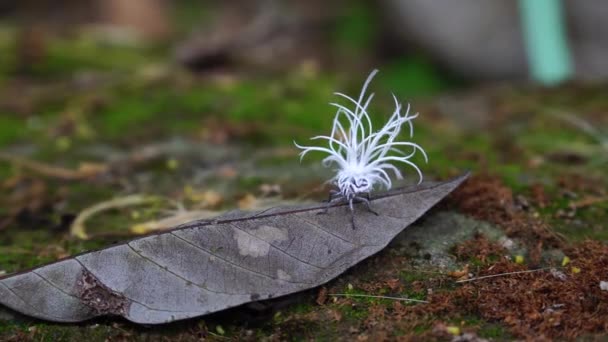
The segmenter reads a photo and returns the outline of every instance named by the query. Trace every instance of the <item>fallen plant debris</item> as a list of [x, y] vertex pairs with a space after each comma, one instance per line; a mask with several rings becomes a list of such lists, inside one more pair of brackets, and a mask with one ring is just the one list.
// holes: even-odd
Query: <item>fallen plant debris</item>
[[600, 149], [602, 149], [604, 161], [608, 160], [606, 158], [608, 155], [608, 134], [597, 127], [597, 126], [581, 117], [572, 114], [566, 113], [555, 113], [554, 115], [558, 118], [570, 124], [594, 140], [599, 144]]
[[219, 216], [222, 212], [207, 210], [190, 210], [178, 209], [175, 213], [167, 217], [155, 220], [135, 224], [130, 227], [130, 232], [140, 235], [148, 234], [153, 232], [165, 230], [193, 221], [208, 219]]
[[338, 297], [351, 297], [355, 298], [357, 297], [362, 298], [385, 299], [392, 300], [409, 302], [422, 303], [428, 303], [428, 301], [410, 298], [399, 297], [387, 296], [374, 295], [360, 294], [335, 293], [331, 293], [327, 295], [329, 296]]
[[80, 163], [79, 167], [75, 170], [51, 165], [37, 161], [0, 152], [0, 160], [7, 162], [12, 164], [35, 172], [43, 176], [70, 181], [90, 179], [95, 177], [108, 171], [108, 166], [104, 164], [87, 162]]
[[[532, 340], [570, 339], [608, 333], [608, 292], [600, 287], [608, 268], [608, 246], [599, 242], [591, 240], [565, 248], [567, 255], [559, 264], [536, 269], [525, 264], [518, 264], [504, 257], [495, 258], [496, 253], [506, 252], [498, 243], [486, 242], [484, 236], [477, 236], [454, 247], [453, 251], [460, 251], [462, 260], [472, 257], [483, 260], [472, 279], [460, 279], [436, 272], [421, 273], [420, 280], [406, 282], [406, 288], [391, 293], [384, 278], [403, 270], [407, 262], [387, 252], [366, 262], [361, 272], [328, 287], [327, 292], [334, 293], [343, 289], [358, 296], [346, 296], [327, 302], [322, 306], [327, 310], [341, 308], [342, 315], [353, 307], [356, 312], [366, 312], [364, 322], [357, 320], [349, 321], [358, 336], [393, 338], [395, 331], [406, 332], [399, 337], [408, 340], [450, 340], [455, 337], [475, 336], [482, 328], [477, 323], [467, 323], [475, 316], [474, 322], [484, 321], [505, 328], [500, 337]], [[398, 297], [406, 293], [424, 293], [423, 299], [429, 303], [406, 303], [367, 296], [376, 292]], [[447, 327], [457, 327], [461, 331], [451, 336], [445, 335], [446, 329], [430, 329], [438, 324]], [[414, 332], [422, 327], [429, 328], [421, 332]], [[354, 292], [364, 288], [366, 293]], [[408, 269], [409, 278], [414, 274]], [[384, 265], [380, 270], [376, 265]]]
[[546, 268], [537, 269], [518, 271], [511, 272], [496, 274], [488, 275], [472, 278], [466, 279], [462, 279], [455, 282], [458, 283], [465, 283], [475, 281], [499, 277], [515, 275], [519, 274], [530, 273], [546, 271], [551, 271], [552, 275], [555, 272], [556, 268], [552, 267], [548, 267]]
[[70, 232], [71, 236], [84, 240], [90, 238], [85, 226], [85, 222], [91, 217], [103, 211], [145, 204], [159, 201], [163, 199], [156, 196], [134, 194], [105, 201], [95, 204], [81, 211], [72, 223], [70, 227]]
[[482, 263], [486, 263], [491, 259], [498, 259], [506, 254], [507, 250], [501, 245], [495, 242], [490, 241], [485, 235], [477, 233], [473, 238], [455, 246], [453, 253], [461, 260], [467, 261], [471, 259], [476, 259]]
[[550, 229], [541, 219], [534, 217], [523, 211], [517, 209], [512, 191], [502, 183], [500, 179], [486, 175], [479, 175], [470, 178], [467, 182], [449, 197], [451, 205], [476, 218], [499, 225], [504, 229], [508, 237], [518, 238], [528, 246], [530, 262], [534, 265], [539, 264], [543, 247], [554, 247], [558, 248], [564, 246], [565, 240]]
[[452, 300], [465, 304], [464, 309], [479, 313], [485, 319], [501, 321], [507, 325], [512, 333], [523, 338], [564, 338], [571, 339], [588, 334], [608, 332], [608, 294], [597, 286], [608, 269], [608, 246], [596, 241], [587, 241], [569, 249], [568, 253], [572, 259], [572, 267], [570, 272], [566, 272], [566, 278], [556, 276], [551, 272], [535, 272], [525, 266], [506, 261], [498, 261], [479, 274], [484, 278], [505, 273], [518, 272], [512, 274], [479, 281], [467, 282], [452, 295]]
[[0, 199], [0, 203], [5, 209], [4, 215], [0, 215], [0, 231], [8, 227], [18, 221], [26, 221], [31, 220], [40, 221], [46, 216], [44, 212], [49, 210], [57, 199], [49, 195], [48, 187], [47, 183], [39, 179], [33, 179], [28, 177], [16, 176], [2, 182], [0, 188], [5, 195]]
[[[0, 277], [0, 302], [22, 313], [46, 320], [62, 322], [78, 322], [104, 315], [121, 316], [135, 323], [148, 324], [161, 324], [211, 313], [249, 302], [272, 298], [305, 290], [324, 284], [359, 262], [383, 249], [400, 232], [468, 178], [466, 174], [447, 182], [427, 184], [377, 195], [371, 200], [379, 215], [363, 212], [355, 217], [362, 227], [353, 231], [347, 204], [332, 204], [325, 216], [316, 214], [326, 206], [311, 205], [268, 209], [253, 213], [234, 211], [209, 220], [195, 221], [165, 232], [151, 235], [99, 250], [78, 255], [27, 271]], [[98, 204], [87, 210], [78, 221], [80, 228], [87, 217], [101, 210], [146, 202], [149, 198], [138, 194]], [[77, 234], [86, 237], [85, 229], [76, 229]], [[312, 245], [316, 253], [309, 253]]]
[[593, 196], [589, 196], [576, 201], [570, 202], [569, 207], [570, 207], [574, 210], [594, 205], [600, 203], [608, 201], [608, 196], [598, 197]]

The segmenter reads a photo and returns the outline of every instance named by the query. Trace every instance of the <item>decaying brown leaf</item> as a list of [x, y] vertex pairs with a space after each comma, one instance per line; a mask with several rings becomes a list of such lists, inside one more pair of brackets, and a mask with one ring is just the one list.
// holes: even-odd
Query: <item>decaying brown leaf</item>
[[317, 215], [325, 206], [313, 205], [265, 209], [256, 213], [230, 212], [214, 219], [194, 221], [161, 233], [147, 236], [104, 249], [79, 255], [30, 270], [0, 278], [0, 303], [28, 315], [57, 322], [77, 322], [104, 315], [122, 316], [131, 321], [144, 324], [160, 324], [202, 315], [250, 302], [282, 296], [322, 285], [364, 259], [380, 251], [398, 234], [463, 182], [468, 177], [465, 175], [447, 182], [427, 184], [411, 189], [401, 189], [375, 196], [371, 204], [380, 215], [374, 215], [359, 203], [356, 207], [356, 229], [352, 229], [350, 211], [347, 204], [333, 204], [325, 215]]

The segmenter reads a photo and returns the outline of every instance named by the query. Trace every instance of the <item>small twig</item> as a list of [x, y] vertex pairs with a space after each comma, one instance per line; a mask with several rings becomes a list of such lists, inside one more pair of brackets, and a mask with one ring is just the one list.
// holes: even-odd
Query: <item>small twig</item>
[[1, 247], [0, 248], [0, 254], [4, 255], [7, 254], [34, 254], [33, 250], [28, 249], [10, 246], [3, 246]]
[[199, 210], [189, 211], [183, 208], [178, 210], [175, 214], [168, 217], [157, 220], [153, 220], [146, 222], [136, 224], [130, 227], [130, 232], [137, 234], [146, 234], [152, 232], [175, 227], [181, 224], [196, 220], [212, 218], [221, 214], [222, 212], [206, 210]]
[[71, 235], [80, 239], [88, 239], [89, 237], [84, 224], [87, 219], [96, 214], [102, 211], [130, 206], [139, 205], [159, 200], [159, 198], [154, 196], [140, 195], [130, 195], [123, 197], [114, 199], [98, 203], [81, 211], [72, 224], [70, 228], [70, 233]]
[[566, 113], [556, 113], [555, 115], [559, 118], [569, 123], [579, 129], [584, 133], [596, 140], [599, 143], [600, 147], [608, 151], [608, 135], [602, 133], [599, 129], [589, 122], [584, 119], [572, 114]]
[[82, 163], [78, 169], [74, 170], [51, 165], [41, 162], [0, 152], [0, 161], [4, 161], [38, 173], [44, 176], [69, 181], [88, 179], [96, 175], [107, 171], [107, 166], [102, 164]]
[[449, 274], [443, 272], [435, 271], [430, 271], [418, 269], [412, 269], [404, 268], [406, 269], [402, 269], [402, 271], [407, 272], [412, 272], [421, 273], [432, 274], [442, 276], [449, 276]]
[[216, 338], [222, 339], [225, 340], [229, 340], [230, 338], [221, 335], [213, 332], [211, 331], [207, 331], [208, 334]]
[[354, 294], [328, 294], [329, 296], [342, 297], [358, 297], [371, 298], [384, 299], [395, 300], [406, 301], [424, 303], [429, 303], [428, 301], [416, 299], [406, 298], [402, 297], [380, 296], [376, 295]]
[[578, 201], [572, 202], [569, 205], [575, 209], [578, 209], [593, 205], [607, 201], [608, 201], [608, 196], [596, 197], [591, 196], [591, 197], [584, 198]]
[[462, 283], [485, 279], [498, 277], [502, 276], [513, 275], [518, 274], [531, 273], [549, 270], [559, 268], [557, 267], [545, 267], [547, 268], [542, 268], [538, 269], [521, 271], [512, 272], [504, 273], [497, 274], [484, 276], [468, 279], [456, 281], [455, 283]]
[[599, 130], [589, 122], [575, 115], [567, 113], [556, 113], [557, 117], [569, 123], [595, 139], [599, 142], [603, 142], [607, 138], [603, 136]]

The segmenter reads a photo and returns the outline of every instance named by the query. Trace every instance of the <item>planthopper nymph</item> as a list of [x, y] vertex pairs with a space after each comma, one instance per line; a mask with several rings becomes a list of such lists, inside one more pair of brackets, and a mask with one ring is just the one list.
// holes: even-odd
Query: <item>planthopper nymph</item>
[[409, 131], [409, 137], [413, 137], [413, 121], [419, 114], [410, 115], [410, 108], [409, 104], [402, 115], [402, 106], [393, 93], [395, 109], [386, 123], [378, 130], [374, 130], [371, 119], [368, 113], [368, 107], [375, 94], [366, 95], [366, 89], [377, 72], [375, 69], [368, 77], [357, 100], [341, 93], [334, 94], [349, 101], [350, 106], [345, 106], [338, 103], [330, 103], [337, 108], [333, 123], [331, 134], [315, 136], [310, 140], [322, 140], [326, 142], [326, 146], [302, 146], [296, 143], [294, 144], [303, 151], [299, 154], [303, 158], [308, 152], [316, 151], [328, 154], [323, 160], [323, 165], [327, 167], [331, 166], [335, 167], [336, 175], [328, 181], [338, 189], [330, 191], [327, 209], [331, 203], [343, 200], [349, 203], [351, 214], [351, 222], [354, 230], [354, 212], [353, 203], [357, 201], [365, 203], [370, 211], [377, 215], [371, 208], [369, 197], [370, 193], [373, 189], [383, 187], [388, 190], [392, 185], [390, 172], [398, 179], [403, 179], [402, 175], [396, 164], [400, 163], [407, 164], [415, 170], [419, 177], [419, 184], [422, 180], [422, 172], [410, 159], [419, 151], [428, 162], [427, 155], [421, 146], [413, 142], [396, 140], [404, 125]]

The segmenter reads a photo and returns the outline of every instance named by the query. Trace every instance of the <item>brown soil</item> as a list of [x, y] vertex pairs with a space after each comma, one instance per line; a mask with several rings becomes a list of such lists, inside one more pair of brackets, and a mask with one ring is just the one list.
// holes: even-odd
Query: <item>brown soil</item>
[[[529, 271], [528, 266], [515, 263], [503, 257], [497, 262], [487, 262], [476, 277], [495, 275], [499, 276], [457, 284], [455, 289], [430, 291], [427, 297], [429, 303], [412, 305], [397, 301], [390, 304], [382, 303], [370, 303], [367, 308], [369, 315], [357, 326], [345, 328], [343, 333], [366, 340], [380, 340], [393, 339], [395, 330], [406, 333], [398, 339], [418, 341], [446, 340], [452, 337], [447, 330], [447, 326], [458, 326], [469, 317], [481, 317], [487, 322], [505, 325], [509, 333], [518, 338], [538, 341], [558, 339], [570, 339], [608, 332], [608, 291], [600, 289], [600, 281], [608, 280], [608, 246], [595, 241], [588, 241], [566, 250], [572, 260], [567, 266], [550, 269], [543, 269], [528, 273], [508, 274], [512, 272]], [[398, 287], [390, 286], [386, 278], [356, 285], [373, 291], [409, 288], [416, 288], [426, 291], [451, 281], [441, 276], [431, 276], [425, 280], [406, 284], [399, 282]], [[504, 249], [481, 236], [455, 247], [457, 251], [465, 255], [487, 260]], [[349, 298], [339, 298], [336, 303], [340, 306], [361, 305]], [[460, 333], [475, 337], [477, 328], [470, 326]], [[421, 334], [415, 332], [422, 327], [430, 328]], [[332, 320], [343, 319], [334, 313]]]
[[[571, 339], [582, 335], [608, 331], [608, 291], [600, 290], [600, 281], [608, 279], [608, 246], [594, 241], [588, 241], [568, 250], [568, 255], [574, 260], [565, 268], [484, 279], [467, 283], [449, 296], [452, 304], [459, 303], [463, 306], [456, 310], [474, 312], [491, 321], [498, 321], [507, 325], [514, 335], [529, 339], [562, 338]], [[506, 261], [501, 261], [488, 267], [480, 276], [527, 270], [527, 267]]]
[[[358, 289], [362, 289], [369, 293], [383, 293], [387, 295], [403, 293], [424, 293], [429, 303], [411, 305], [402, 301], [367, 303], [367, 317], [355, 323], [339, 324], [341, 335], [364, 340], [394, 340], [398, 334], [399, 340], [416, 341], [450, 340], [454, 338], [448, 327], [459, 327], [462, 340], [474, 340], [483, 328], [464, 322], [471, 317], [480, 317], [486, 323], [505, 327], [508, 336], [535, 341], [589, 337], [608, 332], [608, 291], [600, 289], [600, 281], [608, 281], [608, 245], [595, 241], [587, 241], [570, 246], [549, 230], [546, 224], [518, 204], [511, 191], [497, 178], [484, 175], [473, 177], [459, 188], [444, 205], [457, 208], [466, 214], [501, 226], [509, 236], [528, 243], [530, 257], [526, 264], [519, 264], [511, 260], [505, 248], [481, 235], [454, 247], [453, 254], [461, 261], [475, 260], [479, 262], [473, 279], [469, 282], [453, 283], [460, 278], [455, 271], [448, 275], [429, 272], [419, 280], [410, 281], [396, 278], [399, 272], [408, 269], [408, 260], [385, 252], [363, 263], [356, 274], [343, 278], [328, 289], [321, 289], [317, 302], [332, 321], [339, 321], [343, 319], [337, 310], [328, 308], [363, 305], [352, 298], [336, 298], [330, 303], [328, 294], [344, 288], [344, 282], [351, 282]], [[546, 246], [562, 248], [571, 261], [565, 265], [538, 269], [541, 253]], [[550, 201], [540, 187], [532, 187], [531, 192], [534, 205]], [[467, 276], [470, 270], [467, 265], [462, 273]], [[492, 275], [497, 277], [476, 279]], [[526, 273], [511, 272], [531, 271]]]
[[456, 207], [461, 211], [478, 219], [490, 222], [501, 226], [509, 237], [517, 238], [526, 243], [530, 254], [530, 262], [534, 265], [538, 265], [543, 247], [562, 247], [564, 243], [563, 239], [550, 230], [542, 220], [534, 217], [517, 205], [512, 192], [499, 178], [486, 175], [472, 177], [459, 187], [448, 199], [448, 205]]

